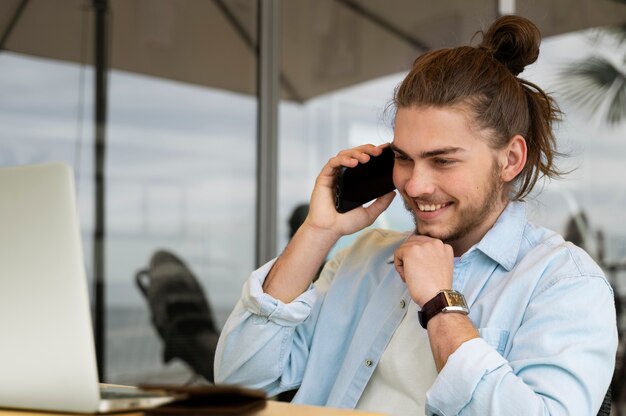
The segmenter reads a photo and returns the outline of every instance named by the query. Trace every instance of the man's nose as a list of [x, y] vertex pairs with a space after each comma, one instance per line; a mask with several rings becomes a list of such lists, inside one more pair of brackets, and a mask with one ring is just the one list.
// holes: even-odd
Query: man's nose
[[435, 186], [431, 176], [426, 170], [415, 167], [412, 172], [410, 177], [405, 185], [405, 192], [411, 197], [415, 198], [421, 196], [434, 194], [435, 190]]

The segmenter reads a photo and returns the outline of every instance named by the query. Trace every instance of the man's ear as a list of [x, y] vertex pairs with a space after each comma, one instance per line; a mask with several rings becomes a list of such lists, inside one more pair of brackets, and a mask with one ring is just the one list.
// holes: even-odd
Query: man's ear
[[506, 147], [502, 150], [500, 162], [501, 164], [501, 170], [500, 175], [502, 180], [507, 183], [513, 181], [525, 166], [527, 158], [527, 148], [525, 139], [520, 135], [515, 135], [510, 140]]

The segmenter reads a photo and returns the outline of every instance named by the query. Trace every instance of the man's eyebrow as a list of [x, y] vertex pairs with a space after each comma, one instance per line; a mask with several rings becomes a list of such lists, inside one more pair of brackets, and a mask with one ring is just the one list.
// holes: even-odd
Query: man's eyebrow
[[[451, 147], [445, 147], [431, 150], [420, 153], [420, 158], [428, 158], [438, 156], [445, 155], [462, 152], [466, 151], [466, 149], [459, 147], [455, 147], [449, 146]], [[406, 152], [400, 149], [395, 145], [391, 142], [390, 146], [394, 152], [404, 156], [409, 156]]]
[[390, 143], [389, 147], [396, 153], [397, 153], [403, 156], [409, 156], [404, 151], [400, 149], [395, 145], [392, 143]]
[[460, 147], [443, 147], [445, 148], [435, 149], [428, 151], [423, 152], [419, 155], [423, 158], [427, 158], [436, 156], [447, 155], [456, 153], [463, 152], [466, 150]]

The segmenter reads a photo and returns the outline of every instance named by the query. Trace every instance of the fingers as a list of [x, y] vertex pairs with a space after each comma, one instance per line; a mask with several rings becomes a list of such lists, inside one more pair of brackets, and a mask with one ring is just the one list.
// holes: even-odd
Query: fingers
[[434, 264], [438, 261], [443, 261], [446, 263], [452, 263], [454, 256], [452, 247], [438, 239], [427, 236], [413, 234], [408, 238], [398, 247], [394, 253], [394, 264], [404, 281], [401, 271], [404, 267], [405, 259], [414, 259], [423, 265]]
[[453, 257], [453, 251], [452, 246], [448, 244], [437, 238], [431, 237], [426, 235], [412, 234], [407, 238], [403, 244], [403, 246], [407, 246], [414, 245], [421, 246], [425, 248], [427, 247], [433, 250], [443, 250], [447, 254], [451, 254]]
[[371, 156], [379, 156], [382, 152], [385, 145], [382, 147], [375, 146], [371, 144], [366, 144], [354, 148], [341, 151], [334, 157], [330, 159], [321, 172], [324, 174], [331, 175], [335, 173], [338, 168], [343, 167], [354, 167], [361, 163], [366, 163], [370, 160]]
[[368, 163], [371, 157], [379, 156], [383, 152], [383, 148], [369, 144], [342, 151], [328, 161], [316, 179], [314, 188], [310, 198], [309, 222], [319, 229], [332, 230], [343, 235], [352, 234], [372, 224], [376, 219], [391, 203], [396, 193], [392, 192], [379, 198], [366, 208], [360, 207], [353, 210], [347, 215], [338, 213], [335, 209], [335, 195], [338, 170], [342, 167], [353, 167], [361, 163]]
[[345, 155], [343, 154], [354, 155], [364, 154], [366, 155], [377, 156], [381, 154], [383, 149], [388, 143], [380, 146], [376, 146], [371, 144], [365, 144], [350, 149], [346, 149], [339, 152], [338, 155]]
[[421, 307], [439, 291], [452, 288], [454, 260], [452, 247], [439, 240], [425, 236], [410, 236], [394, 253], [394, 266], [401, 278], [406, 284], [413, 300]]

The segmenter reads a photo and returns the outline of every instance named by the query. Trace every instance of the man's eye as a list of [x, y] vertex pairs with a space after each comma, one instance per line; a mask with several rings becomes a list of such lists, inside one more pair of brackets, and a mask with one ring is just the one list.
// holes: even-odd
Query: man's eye
[[399, 154], [394, 154], [394, 159], [397, 161], [407, 161], [411, 159], [408, 156]]
[[438, 165], [443, 166], [447, 166], [452, 164], [456, 162], [455, 161], [450, 159], [437, 158], [433, 160]]

